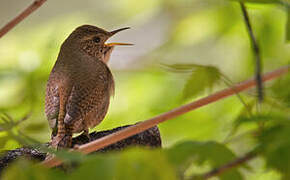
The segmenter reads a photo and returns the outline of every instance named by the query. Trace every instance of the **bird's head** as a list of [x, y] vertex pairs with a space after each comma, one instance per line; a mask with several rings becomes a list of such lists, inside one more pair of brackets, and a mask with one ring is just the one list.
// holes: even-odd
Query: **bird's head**
[[95, 57], [100, 60], [105, 62], [106, 64], [109, 59], [111, 53], [113, 49], [116, 45], [132, 45], [134, 44], [126, 43], [106, 43], [107, 40], [112, 36], [119, 32], [130, 28], [128, 27], [122, 28], [112, 31], [107, 31], [98, 27], [90, 25], [84, 25], [77, 27], [70, 35], [66, 41], [71, 45], [77, 45], [73, 47], [75, 47], [91, 56]]

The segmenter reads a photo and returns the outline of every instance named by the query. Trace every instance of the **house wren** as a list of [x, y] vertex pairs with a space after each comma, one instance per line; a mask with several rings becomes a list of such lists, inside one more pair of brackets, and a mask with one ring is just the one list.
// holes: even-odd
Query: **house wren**
[[89, 25], [84, 25], [75, 29], [64, 42], [61, 47], [57, 60], [50, 74], [47, 84], [45, 103], [45, 111], [49, 124], [52, 129], [51, 144], [52, 148], [70, 148], [73, 133], [85, 132], [88, 136], [88, 129], [96, 126], [103, 120], [107, 112], [110, 100], [110, 96], [114, 93], [114, 80], [110, 70], [106, 64], [115, 45], [132, 45], [127, 43], [105, 43], [107, 39], [115, 34], [129, 28], [123, 28], [109, 32], [97, 27]]

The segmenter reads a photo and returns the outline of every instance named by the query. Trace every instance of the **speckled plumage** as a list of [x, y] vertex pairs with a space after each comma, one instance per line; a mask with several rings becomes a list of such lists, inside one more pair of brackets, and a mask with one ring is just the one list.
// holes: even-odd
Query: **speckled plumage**
[[[114, 46], [106, 46], [105, 41], [115, 33], [109, 32], [94, 26], [85, 25], [77, 28], [65, 41], [62, 45], [56, 62], [50, 74], [47, 84], [45, 103], [45, 111], [50, 126], [53, 130], [52, 135], [51, 146], [57, 148], [66, 148], [71, 146], [72, 133], [78, 133], [83, 131], [87, 132], [88, 128], [96, 127], [104, 118], [107, 112], [110, 100], [110, 96], [114, 93], [114, 82], [112, 74], [110, 70], [106, 64], [112, 51]], [[100, 38], [100, 42], [96, 37]]]

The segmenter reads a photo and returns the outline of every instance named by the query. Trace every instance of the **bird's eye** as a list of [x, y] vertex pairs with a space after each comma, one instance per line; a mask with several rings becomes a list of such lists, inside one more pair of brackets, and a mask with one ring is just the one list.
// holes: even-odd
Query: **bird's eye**
[[94, 42], [99, 43], [100, 42], [100, 38], [98, 37], [94, 37], [93, 40]]

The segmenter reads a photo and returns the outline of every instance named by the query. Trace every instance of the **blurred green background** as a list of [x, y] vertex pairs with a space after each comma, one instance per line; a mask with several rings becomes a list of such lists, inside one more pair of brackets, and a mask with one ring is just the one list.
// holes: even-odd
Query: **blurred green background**
[[[45, 87], [48, 76], [56, 59], [61, 44], [70, 33], [78, 26], [85, 24], [91, 24], [109, 30], [128, 26], [132, 28], [117, 35], [109, 40], [113, 42], [127, 42], [134, 43], [134, 47], [118, 47], [114, 50], [109, 64], [115, 78], [116, 87], [115, 96], [112, 98], [110, 108], [105, 120], [93, 130], [103, 130], [141, 121], [223, 88], [227, 86], [219, 75], [225, 76], [233, 82], [238, 82], [254, 76], [254, 62], [248, 35], [238, 3], [224, 0], [155, 0], [137, 1], [133, 0], [103, 1], [90, 0], [76, 1], [66, 1], [48, 0], [43, 6], [22, 22], [0, 40], [0, 111], [8, 114], [17, 121], [31, 111], [29, 118], [20, 124], [17, 128], [30, 137], [46, 143], [49, 139], [50, 133], [44, 112], [44, 105]], [[163, 147], [169, 147], [178, 141], [187, 140], [212, 140], [220, 142], [227, 140], [233, 129], [233, 122], [244, 110], [244, 106], [237, 97], [233, 96], [189, 113], [159, 125], [162, 137]], [[290, 44], [286, 42], [286, 29], [287, 13], [282, 6], [270, 4], [266, 5], [252, 4], [247, 6], [255, 34], [258, 40], [261, 50], [264, 72], [273, 70], [290, 62]], [[0, 26], [4, 25], [32, 1], [22, 1], [12, 0], [0, 2]], [[193, 77], [192, 71], [172, 71], [173, 64], [197, 64], [217, 71], [210, 78], [206, 75], [199, 77], [202, 72]], [[264, 169], [264, 162], [258, 158], [250, 163], [257, 167], [256, 173], [246, 172], [246, 176], [250, 179], [274, 179], [279, 176], [275, 171]], [[238, 142], [234, 139], [230, 140], [228, 144], [238, 155], [248, 151], [253, 143], [251, 138], [241, 137]], [[13, 149], [20, 146], [16, 141], [11, 138], [0, 143], [2, 149]], [[245, 101], [250, 104], [255, 101], [255, 90], [241, 94]], [[275, 92], [270, 91], [268, 83], [265, 87], [266, 98], [272, 100], [275, 96]], [[188, 88], [206, 87], [195, 91], [189, 96]], [[269, 112], [273, 111], [271, 106], [264, 105], [264, 111]], [[247, 126], [238, 131], [245, 132], [254, 127]], [[0, 136], [5, 137], [7, 132], [1, 132]], [[209, 84], [199, 84], [209, 80]], [[285, 110], [289, 111], [289, 103]], [[289, 91], [288, 87], [283, 91]]]

